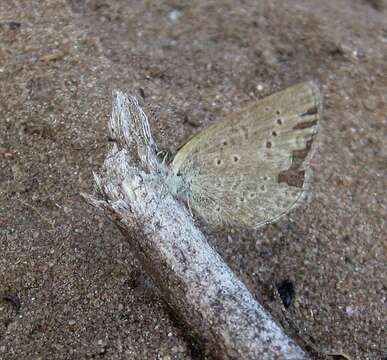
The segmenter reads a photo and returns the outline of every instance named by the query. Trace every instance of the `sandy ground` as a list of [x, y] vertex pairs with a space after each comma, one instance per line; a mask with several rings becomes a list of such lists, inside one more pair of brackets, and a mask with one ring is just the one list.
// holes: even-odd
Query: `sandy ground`
[[[386, 245], [386, 148], [385, 143], [387, 119], [387, 41], [386, 4], [382, 1], [339, 0], [335, 1], [213, 1], [49, 0], [1, 0], [0, 8], [0, 359], [201, 359], [205, 356], [173, 320], [173, 313], [168, 310], [143, 272], [130, 247], [110, 223], [96, 214], [82, 201], [79, 192], [92, 192], [92, 170], [97, 170], [103, 161], [107, 142], [106, 124], [111, 108], [111, 89], [116, 88], [144, 96], [143, 103], [151, 117], [152, 130], [160, 146], [172, 152], [194, 133], [251, 101], [301, 81], [317, 78], [325, 99], [325, 110], [313, 165], [314, 173], [308, 202], [277, 223], [266, 227], [258, 233], [208, 233], [209, 238], [257, 297], [300, 345], [317, 357], [330, 353], [345, 353], [352, 359], [386, 359]], [[285, 310], [275, 290], [276, 284], [288, 279], [296, 286], [292, 305]]]

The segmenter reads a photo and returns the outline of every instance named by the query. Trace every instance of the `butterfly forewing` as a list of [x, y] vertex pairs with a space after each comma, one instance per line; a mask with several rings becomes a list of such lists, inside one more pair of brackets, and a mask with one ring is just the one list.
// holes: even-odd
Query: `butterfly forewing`
[[321, 98], [317, 87], [312, 83], [308, 82], [290, 88], [266, 98], [247, 107], [235, 114], [201, 132], [180, 149], [172, 164], [173, 171], [180, 176], [188, 185], [185, 195], [192, 209], [207, 222], [217, 224], [227, 223], [251, 227], [256, 227], [274, 220], [288, 211], [298, 200], [305, 189], [307, 164], [318, 125], [318, 120], [321, 114]]

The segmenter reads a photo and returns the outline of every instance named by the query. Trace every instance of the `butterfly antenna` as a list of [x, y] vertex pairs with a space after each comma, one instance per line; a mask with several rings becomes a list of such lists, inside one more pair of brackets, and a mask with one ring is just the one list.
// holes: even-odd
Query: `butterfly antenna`
[[165, 152], [162, 162], [163, 165], [167, 164], [166, 163], [166, 161], [169, 156], [170, 155], [166, 152]]

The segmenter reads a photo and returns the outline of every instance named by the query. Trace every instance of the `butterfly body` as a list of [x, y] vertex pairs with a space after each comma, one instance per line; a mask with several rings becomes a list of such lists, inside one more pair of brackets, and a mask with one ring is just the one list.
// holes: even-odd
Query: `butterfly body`
[[204, 130], [194, 137], [179, 150], [171, 164], [174, 178], [173, 192], [188, 203], [191, 209], [206, 221], [214, 225], [231, 224], [256, 228], [266, 223], [273, 221], [290, 210], [300, 198], [305, 190], [307, 179], [308, 161], [311, 155], [312, 144], [318, 129], [318, 123], [321, 113], [321, 99], [319, 91], [314, 83], [307, 82], [279, 92], [249, 106]]

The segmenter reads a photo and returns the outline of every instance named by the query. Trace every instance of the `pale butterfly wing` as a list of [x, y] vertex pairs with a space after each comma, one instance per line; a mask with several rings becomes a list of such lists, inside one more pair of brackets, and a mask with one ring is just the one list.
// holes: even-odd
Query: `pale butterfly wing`
[[192, 209], [207, 222], [216, 225], [226, 223], [254, 228], [273, 221], [290, 210], [300, 198], [305, 190], [307, 163], [310, 156], [313, 141], [318, 129], [318, 121], [321, 114], [321, 97], [317, 86], [310, 81], [282, 91], [253, 104], [200, 132], [179, 150], [172, 163], [172, 168], [178, 179], [177, 194], [186, 200]]

